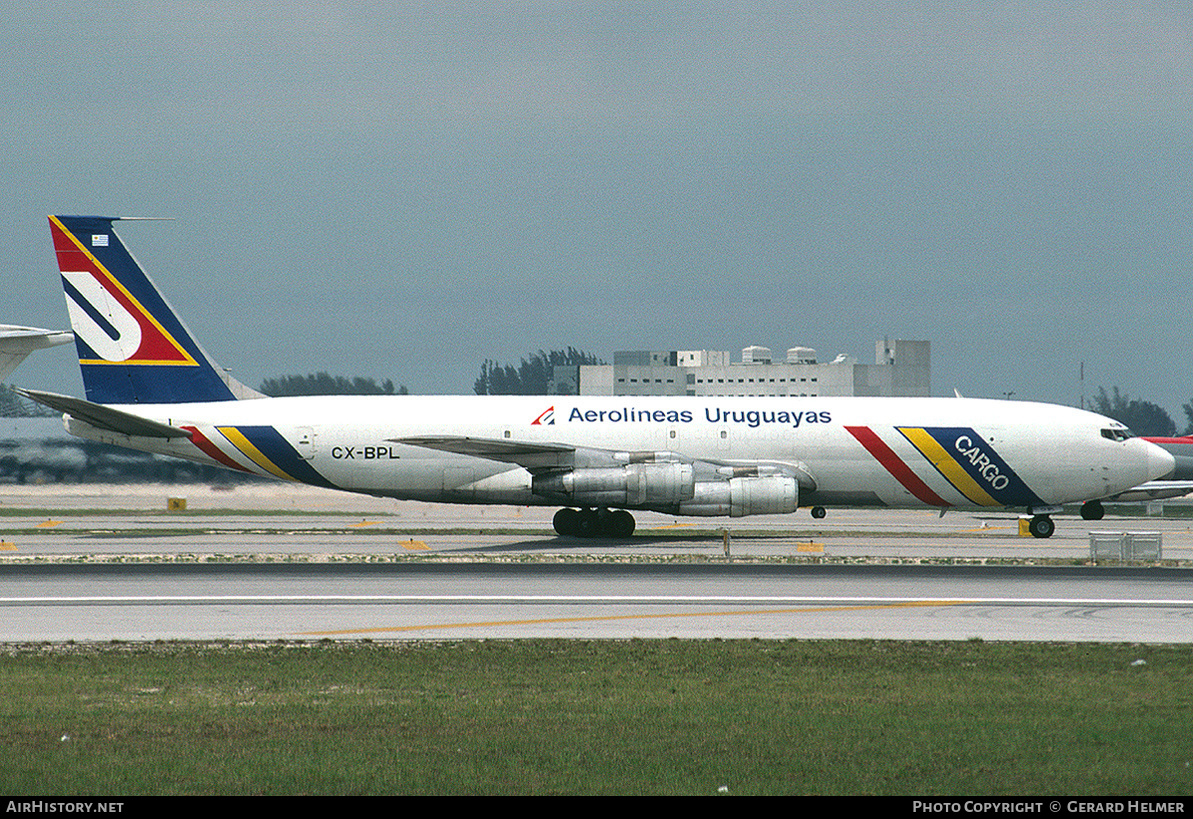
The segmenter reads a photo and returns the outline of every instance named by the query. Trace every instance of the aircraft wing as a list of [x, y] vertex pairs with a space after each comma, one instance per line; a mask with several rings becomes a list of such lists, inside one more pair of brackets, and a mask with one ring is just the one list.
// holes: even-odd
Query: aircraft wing
[[142, 437], [171, 438], [190, 437], [191, 433], [183, 429], [150, 420], [106, 406], [81, 399], [47, 392], [11, 387], [16, 393], [53, 409], [67, 414], [100, 429], [131, 436]]
[[552, 443], [541, 443], [485, 438], [420, 436], [387, 440], [400, 443], [515, 464], [534, 474], [587, 467], [617, 467], [638, 463], [697, 463], [704, 469], [717, 472], [723, 478], [778, 474], [797, 478], [803, 491], [815, 490], [817, 483], [805, 465], [799, 462], [777, 461], [702, 459], [696, 461], [673, 452], [620, 452]]
[[387, 439], [393, 442], [460, 454], [519, 465], [532, 473], [569, 468], [575, 465], [576, 446], [551, 443], [535, 443], [509, 440], [443, 436], [419, 436], [405, 438]]

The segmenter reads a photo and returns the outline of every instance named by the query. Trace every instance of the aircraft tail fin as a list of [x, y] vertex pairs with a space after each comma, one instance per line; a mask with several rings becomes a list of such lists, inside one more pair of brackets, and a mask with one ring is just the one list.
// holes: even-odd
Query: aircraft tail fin
[[112, 223], [123, 217], [81, 216], [49, 216], [49, 220], [88, 401], [100, 404], [156, 404], [218, 401], [262, 397], [259, 393], [233, 379], [207, 355], [114, 231]]

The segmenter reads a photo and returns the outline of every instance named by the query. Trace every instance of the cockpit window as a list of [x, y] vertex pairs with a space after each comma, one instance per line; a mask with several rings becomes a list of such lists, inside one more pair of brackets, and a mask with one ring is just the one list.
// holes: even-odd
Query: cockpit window
[[1105, 428], [1100, 431], [1103, 438], [1114, 441], [1125, 441], [1136, 436], [1129, 429], [1123, 428], [1119, 429]]

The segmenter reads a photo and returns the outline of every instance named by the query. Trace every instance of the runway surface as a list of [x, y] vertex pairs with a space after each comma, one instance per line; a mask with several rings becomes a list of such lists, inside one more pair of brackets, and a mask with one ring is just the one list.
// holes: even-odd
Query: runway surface
[[[551, 510], [420, 505], [329, 493], [203, 497], [192, 487], [187, 513], [163, 514], [168, 489], [154, 487], [97, 495], [11, 492], [0, 506], [11, 510], [0, 526], [0, 608], [5, 616], [0, 641], [199, 639], [444, 639], [542, 637], [611, 638], [648, 637], [946, 639], [1193, 642], [1193, 577], [1186, 568], [1049, 565], [1084, 561], [1090, 530], [1162, 531], [1165, 558], [1193, 559], [1189, 519], [1123, 518], [1092, 523], [1061, 517], [1053, 539], [1020, 538], [1016, 515], [835, 510], [824, 522], [800, 515], [727, 521], [678, 521], [659, 515], [639, 515], [639, 533], [623, 542], [559, 539], [549, 529]], [[865, 557], [872, 563], [1016, 559], [1027, 566], [838, 565]], [[732, 560], [716, 527], [728, 523]]]
[[1193, 591], [1183, 570], [1157, 569], [883, 566], [521, 564], [289, 564], [63, 565], [0, 566], [0, 599], [7, 641], [202, 639], [430, 639], [546, 637], [599, 638], [651, 637], [948, 639], [1188, 642], [1193, 638]]

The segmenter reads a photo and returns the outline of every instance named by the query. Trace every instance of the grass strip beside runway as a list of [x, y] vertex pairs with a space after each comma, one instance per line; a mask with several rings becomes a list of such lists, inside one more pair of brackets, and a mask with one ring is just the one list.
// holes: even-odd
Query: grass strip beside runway
[[1193, 650], [1188, 646], [1065, 644], [634, 640], [619, 642], [530, 640], [481, 642], [260, 644], [120, 644], [10, 647], [0, 654], [0, 721], [4, 726], [6, 758], [0, 769], [0, 791], [46, 795], [235, 794], [715, 794], [723, 786], [732, 794], [1188, 794], [1193, 788], [1188, 726], [1193, 724]]

